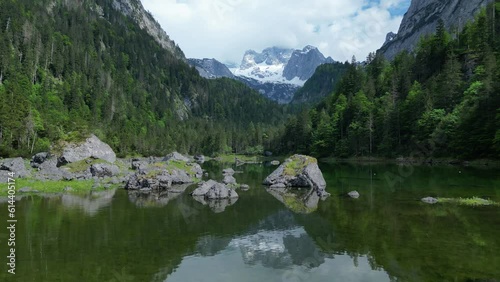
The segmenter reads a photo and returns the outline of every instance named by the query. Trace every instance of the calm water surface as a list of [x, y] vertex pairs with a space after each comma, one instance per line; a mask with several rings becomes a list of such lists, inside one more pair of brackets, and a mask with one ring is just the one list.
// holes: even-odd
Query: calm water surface
[[[259, 183], [275, 168], [257, 165], [238, 167], [243, 173], [234, 175], [239, 182], [251, 185], [250, 191], [238, 191], [240, 198], [235, 202], [222, 202], [203, 205], [188, 195], [195, 187], [188, 187], [184, 193], [157, 195], [130, 195], [124, 190], [102, 192], [88, 196], [25, 197], [17, 203], [17, 275], [6, 275], [5, 259], [1, 259], [0, 281], [255, 281], [489, 281], [500, 278], [500, 207], [473, 207], [439, 204], [431, 206], [422, 203], [418, 200], [427, 196], [452, 197], [484, 197], [500, 202], [500, 174], [498, 170], [451, 167], [400, 167], [393, 165], [372, 165], [320, 164], [332, 196], [306, 214], [267, 192]], [[212, 179], [221, 180], [222, 164], [204, 164]], [[0, 228], [0, 258], [7, 257], [6, 229]], [[0, 225], [6, 225], [6, 203], [0, 203]], [[354, 189], [362, 196], [356, 200], [343, 196]], [[388, 173], [399, 175], [400, 170], [405, 177], [396, 182], [393, 177], [387, 178]]]

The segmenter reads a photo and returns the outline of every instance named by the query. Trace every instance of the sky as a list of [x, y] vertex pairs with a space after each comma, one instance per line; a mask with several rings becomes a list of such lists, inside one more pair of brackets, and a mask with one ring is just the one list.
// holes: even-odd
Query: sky
[[288, 48], [301, 49], [307, 45], [316, 46], [326, 57], [330, 56], [337, 61], [351, 60], [353, 54], [360, 61], [364, 60], [369, 52], [375, 51], [382, 46], [388, 32], [397, 32], [403, 16], [410, 4], [410, 0], [142, 0], [144, 7], [151, 12], [167, 33], [181, 48], [188, 58], [214, 58], [225, 63], [240, 63], [246, 50], [252, 49], [259, 52], [268, 47], [274, 46]]

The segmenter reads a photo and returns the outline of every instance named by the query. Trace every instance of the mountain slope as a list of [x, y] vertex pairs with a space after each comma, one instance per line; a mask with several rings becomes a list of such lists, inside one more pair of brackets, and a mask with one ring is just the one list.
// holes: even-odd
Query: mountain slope
[[472, 22], [466, 23], [464, 29], [455, 39], [441, 26], [433, 35], [422, 38], [414, 54], [405, 51], [397, 54], [392, 61], [387, 61], [381, 53], [369, 56], [366, 65], [350, 64], [334, 92], [311, 110], [305, 111], [288, 122], [281, 144], [283, 154], [294, 153], [310, 154], [320, 157], [347, 157], [380, 156], [394, 158], [408, 155], [404, 162], [435, 162], [442, 158], [469, 160], [480, 159], [500, 159], [500, 36], [500, 3], [495, 3], [480, 11]]
[[379, 51], [388, 59], [392, 60], [399, 52], [404, 50], [413, 51], [421, 37], [425, 35], [429, 35], [434, 33], [440, 19], [442, 19], [446, 29], [454, 33], [461, 31], [467, 22], [473, 19], [476, 13], [494, 0], [469, 0], [465, 1], [457, 0], [412, 0], [410, 7], [403, 19], [398, 32], [396, 36], [392, 33], [389, 34], [386, 42]]
[[188, 63], [196, 68], [201, 76], [205, 78], [211, 79], [225, 77], [230, 78], [234, 78], [234, 76], [227, 66], [214, 59], [210, 59], [204, 58], [206, 59], [188, 59]]
[[305, 85], [296, 92], [291, 103], [296, 104], [300, 104], [304, 103], [313, 104], [321, 101], [325, 97], [331, 94], [335, 89], [338, 83], [348, 68], [348, 64], [336, 62], [334, 63], [330, 63], [324, 64], [318, 67], [310, 79], [305, 84]]
[[112, 0], [112, 7], [119, 11], [123, 14], [131, 18], [138, 24], [140, 28], [144, 30], [150, 35], [164, 48], [168, 50], [178, 58], [184, 60], [186, 59], [181, 49], [171, 40], [167, 34], [161, 27], [159, 23], [155, 20], [151, 14], [145, 10], [142, 4], [139, 0]]
[[142, 28], [126, 7], [137, 7], [138, 2], [123, 0], [110, 1], [102, 0], [67, 1], [39, 0], [6, 0], [0, 2], [0, 140], [0, 156], [29, 155], [33, 152], [46, 150], [58, 140], [74, 139], [80, 135], [92, 132], [112, 145], [116, 152], [122, 155], [134, 153], [150, 154], [161, 154], [174, 150], [185, 152], [209, 154], [234, 150], [243, 151], [246, 147], [262, 145], [262, 139], [256, 134], [248, 136], [245, 131], [251, 125], [271, 137], [275, 134], [273, 125], [280, 124], [283, 117], [283, 109], [239, 82], [228, 79], [206, 80], [199, 76], [198, 72], [187, 64], [177, 51], [163, 47], [147, 28]]

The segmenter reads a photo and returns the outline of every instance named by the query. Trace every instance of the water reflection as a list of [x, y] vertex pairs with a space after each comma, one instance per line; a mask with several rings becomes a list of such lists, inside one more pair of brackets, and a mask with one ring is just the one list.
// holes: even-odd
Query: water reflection
[[134, 203], [137, 207], [146, 208], [154, 207], [158, 208], [161, 207], [165, 207], [171, 201], [179, 197], [191, 184], [185, 184], [183, 185], [174, 185], [170, 188], [168, 190], [162, 191], [147, 190], [147, 191], [136, 190], [132, 190], [128, 191], [128, 195], [130, 202]]
[[352, 257], [342, 254], [334, 255], [324, 253], [321, 249], [309, 235], [304, 228], [297, 225], [290, 211], [281, 211], [261, 221], [256, 227], [276, 227], [275, 223], [279, 221], [281, 223], [278, 229], [264, 229], [234, 238], [220, 238], [212, 236], [204, 236], [198, 240], [195, 255], [185, 257], [179, 266], [165, 281], [235, 281], [236, 276], [241, 281], [331, 281], [332, 277], [341, 278], [337, 281], [390, 281], [389, 276], [382, 270], [373, 270], [366, 256]]
[[294, 212], [306, 214], [311, 213], [317, 210], [320, 197], [316, 191], [312, 189], [305, 189], [300, 190], [296, 188], [268, 188], [265, 190], [269, 193], [288, 208]]
[[85, 213], [90, 216], [96, 215], [99, 210], [110, 205], [116, 192], [116, 188], [111, 190], [93, 192], [89, 194], [84, 196], [65, 194], [61, 196], [61, 201], [63, 206], [69, 208], [77, 208], [81, 209]]
[[238, 200], [238, 198], [220, 199], [207, 199], [203, 196], [193, 196], [193, 199], [198, 202], [205, 206], [207, 206], [215, 213], [221, 213], [225, 211], [227, 207], [234, 205]]

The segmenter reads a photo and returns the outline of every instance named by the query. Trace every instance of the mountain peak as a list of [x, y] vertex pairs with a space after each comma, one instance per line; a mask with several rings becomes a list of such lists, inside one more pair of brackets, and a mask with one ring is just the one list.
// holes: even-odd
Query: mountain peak
[[404, 16], [397, 34], [389, 33], [386, 38], [386, 41], [380, 50], [387, 59], [391, 60], [400, 52], [404, 50], [413, 51], [422, 36], [432, 34], [436, 31], [437, 24], [439, 19], [443, 20], [445, 26], [449, 31], [452, 27], [457, 31], [462, 30], [466, 22], [474, 18], [475, 14], [493, 0], [469, 0], [465, 1], [451, 0], [412, 0], [408, 11]]

